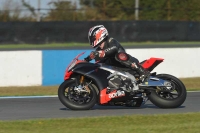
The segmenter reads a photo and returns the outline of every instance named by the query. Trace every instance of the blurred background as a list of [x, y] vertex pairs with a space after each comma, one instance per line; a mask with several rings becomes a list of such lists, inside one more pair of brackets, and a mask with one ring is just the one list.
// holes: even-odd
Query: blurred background
[[[63, 80], [64, 71], [73, 58], [82, 51], [86, 51], [86, 53], [82, 58], [89, 54], [92, 48], [89, 46], [87, 34], [90, 28], [96, 25], [103, 25], [108, 29], [109, 35], [119, 41], [126, 48], [128, 53], [142, 61], [151, 57], [165, 58], [165, 64], [156, 68], [156, 72], [161, 73], [169, 73], [178, 77], [200, 77], [200, 72], [198, 66], [200, 65], [196, 58], [200, 57], [200, 22], [200, 0], [0, 0], [0, 60], [1, 64], [0, 75], [0, 86], [29, 85], [55, 85], [60, 84]], [[13, 75], [18, 75], [14, 79]]]
[[108, 30], [111, 36], [123, 42], [156, 41], [199, 41], [199, 30], [200, 10], [200, 0], [127, 0], [0, 0], [0, 44], [17, 44], [24, 43], [28, 44], [30, 43], [35, 44], [54, 43], [77, 42], [88, 42], [87, 35], [89, 28], [98, 24], [103, 24]]

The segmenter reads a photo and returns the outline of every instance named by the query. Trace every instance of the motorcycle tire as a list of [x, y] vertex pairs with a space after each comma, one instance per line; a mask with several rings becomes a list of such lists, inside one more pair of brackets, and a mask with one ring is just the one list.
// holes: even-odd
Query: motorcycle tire
[[88, 87], [90, 90], [91, 99], [90, 100], [88, 103], [80, 104], [75, 102], [71, 100], [65, 95], [66, 93], [66, 88], [67, 88], [76, 84], [76, 80], [70, 79], [65, 81], [59, 86], [58, 91], [58, 95], [59, 99], [63, 105], [64, 105], [68, 108], [72, 110], [88, 110], [90, 109], [96, 104], [97, 100], [97, 93], [93, 85], [89, 84], [91, 85], [88, 85]]
[[149, 96], [149, 100], [155, 105], [160, 108], [176, 108], [182, 105], [186, 99], [187, 93], [185, 86], [182, 82], [182, 81], [175, 77], [171, 75], [167, 74], [158, 74], [160, 75], [156, 75], [156, 77], [172, 82], [173, 82], [173, 84], [177, 87], [175, 88], [178, 94], [177, 98], [172, 99], [168, 99], [161, 97], [157, 91], [155, 90], [151, 90], [151, 94]]

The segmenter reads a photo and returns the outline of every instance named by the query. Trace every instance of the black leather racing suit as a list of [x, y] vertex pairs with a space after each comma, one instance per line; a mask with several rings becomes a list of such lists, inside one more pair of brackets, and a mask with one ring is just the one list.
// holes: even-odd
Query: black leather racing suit
[[[107, 38], [107, 40], [106, 40], [103, 48], [102, 50], [99, 46], [96, 50], [96, 51], [103, 50], [104, 50], [105, 54], [106, 55], [102, 58], [98, 57], [95, 58], [95, 62], [96, 61], [104, 62], [106, 64], [119, 67], [122, 67], [127, 66], [125, 67], [130, 67], [131, 63], [136, 62], [134, 63], [139, 63], [138, 59], [135, 58], [128, 54], [127, 54], [125, 50], [118, 41], [113, 38]], [[129, 56], [129, 59], [125, 61], [121, 60], [115, 57], [120, 53], [126, 53], [126, 55]]]

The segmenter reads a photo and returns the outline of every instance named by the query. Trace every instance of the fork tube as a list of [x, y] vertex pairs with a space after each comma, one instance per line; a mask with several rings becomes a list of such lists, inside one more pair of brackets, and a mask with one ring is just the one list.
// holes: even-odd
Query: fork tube
[[81, 76], [80, 81], [81, 85], [82, 84], [84, 80], [84, 76]]

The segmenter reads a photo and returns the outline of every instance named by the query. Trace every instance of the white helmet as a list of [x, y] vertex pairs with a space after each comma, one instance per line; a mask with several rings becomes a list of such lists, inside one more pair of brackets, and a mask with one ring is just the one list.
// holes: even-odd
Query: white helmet
[[108, 32], [106, 28], [102, 25], [99, 25], [95, 26], [91, 28], [90, 29], [88, 33], [88, 37], [90, 45], [94, 48], [96, 47], [104, 41], [108, 36]]

